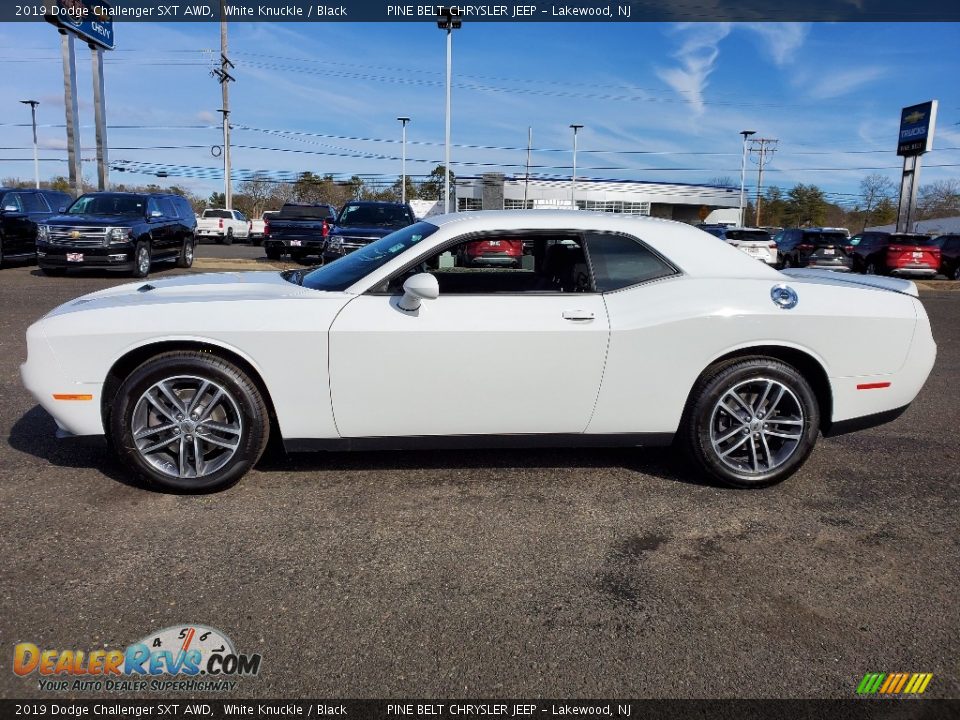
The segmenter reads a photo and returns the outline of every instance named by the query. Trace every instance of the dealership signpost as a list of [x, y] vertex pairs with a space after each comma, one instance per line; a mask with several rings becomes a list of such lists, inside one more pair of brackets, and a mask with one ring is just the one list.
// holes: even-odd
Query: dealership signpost
[[61, 35], [66, 120], [69, 179], [75, 194], [79, 195], [82, 191], [81, 147], [80, 141], [74, 41], [75, 37], [87, 43], [91, 50], [96, 132], [98, 189], [105, 190], [108, 182], [108, 158], [102, 51], [114, 49], [114, 33], [109, 5], [101, 0], [54, 0], [47, 8], [46, 19], [57, 26]]
[[937, 99], [920, 104], [903, 108], [901, 112], [901, 119], [898, 138], [897, 155], [904, 156], [904, 161], [899, 202], [896, 232], [909, 232], [917, 195], [919, 174], [921, 165], [921, 156], [932, 148], [938, 103]]

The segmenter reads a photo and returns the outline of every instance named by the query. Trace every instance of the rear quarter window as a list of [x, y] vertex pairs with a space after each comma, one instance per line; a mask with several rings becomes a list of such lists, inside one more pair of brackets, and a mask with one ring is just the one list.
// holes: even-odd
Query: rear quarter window
[[677, 274], [678, 270], [637, 239], [630, 236], [611, 233], [591, 233], [586, 236], [586, 245], [593, 276], [596, 292], [610, 292], [645, 282]]

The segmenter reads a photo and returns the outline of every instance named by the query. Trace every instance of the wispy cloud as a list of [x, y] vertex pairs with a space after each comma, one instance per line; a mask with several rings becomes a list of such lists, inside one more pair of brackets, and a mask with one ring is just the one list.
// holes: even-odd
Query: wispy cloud
[[803, 45], [810, 31], [810, 25], [806, 23], [747, 23], [737, 27], [756, 34], [762, 42], [763, 47], [777, 66], [783, 66], [792, 62], [797, 52]]
[[678, 67], [656, 69], [658, 77], [686, 99], [699, 114], [703, 112], [703, 93], [710, 75], [714, 71], [719, 52], [719, 43], [730, 33], [731, 27], [729, 23], [683, 23], [674, 26], [673, 31], [683, 36], [681, 47], [673, 54], [679, 63]]
[[844, 96], [861, 87], [887, 75], [887, 69], [881, 66], [869, 66], [842, 70], [837, 70], [817, 75], [815, 80], [808, 84], [804, 83], [807, 93], [811, 98], [821, 100]]

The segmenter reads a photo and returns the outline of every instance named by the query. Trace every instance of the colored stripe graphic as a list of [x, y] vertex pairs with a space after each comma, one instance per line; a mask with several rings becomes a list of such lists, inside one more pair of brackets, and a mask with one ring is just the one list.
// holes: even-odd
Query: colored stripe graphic
[[933, 677], [932, 673], [866, 673], [860, 682], [855, 693], [863, 695], [876, 694], [892, 695], [897, 694], [923, 694]]

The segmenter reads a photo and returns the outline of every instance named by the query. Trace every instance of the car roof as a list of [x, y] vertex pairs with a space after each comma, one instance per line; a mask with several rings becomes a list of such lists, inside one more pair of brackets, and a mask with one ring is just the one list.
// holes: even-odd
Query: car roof
[[620, 233], [635, 236], [662, 254], [686, 273], [700, 277], [779, 278], [777, 271], [745, 254], [740, 250], [689, 224], [654, 217], [600, 212], [565, 210], [504, 210], [500, 211], [470, 211], [428, 217], [421, 221], [455, 233], [466, 233], [496, 230], [521, 232], [544, 230], [591, 231]]
[[381, 206], [408, 207], [408, 205], [404, 203], [387, 201], [376, 201], [359, 200], [355, 201], [347, 201], [345, 205], [377, 206]]

